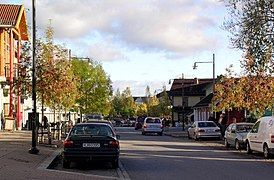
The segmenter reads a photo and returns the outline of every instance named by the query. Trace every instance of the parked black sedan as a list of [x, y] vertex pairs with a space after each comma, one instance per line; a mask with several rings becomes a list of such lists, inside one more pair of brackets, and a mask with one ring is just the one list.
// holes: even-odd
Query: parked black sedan
[[87, 123], [79, 123], [74, 126], [68, 135], [64, 142], [64, 149], [62, 154], [63, 156], [63, 168], [70, 168], [71, 162], [94, 161], [102, 161], [111, 162], [113, 168], [118, 168], [119, 164], [119, 158], [120, 148], [118, 138], [113, 129], [109, 124], [103, 123], [94, 123], [91, 122]]

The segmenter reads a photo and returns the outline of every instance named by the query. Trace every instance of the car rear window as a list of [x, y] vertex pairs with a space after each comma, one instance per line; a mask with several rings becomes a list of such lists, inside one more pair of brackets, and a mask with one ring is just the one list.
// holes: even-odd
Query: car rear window
[[146, 119], [146, 123], [161, 123], [160, 119], [148, 118]]
[[84, 125], [80, 125], [74, 126], [72, 130], [71, 135], [83, 135], [100, 136], [111, 136], [113, 137], [114, 135], [110, 127], [106, 125], [94, 124], [86, 124]]
[[213, 122], [198, 122], [198, 127], [216, 127], [216, 124]]
[[237, 125], [237, 132], [249, 132], [251, 129], [253, 125]]

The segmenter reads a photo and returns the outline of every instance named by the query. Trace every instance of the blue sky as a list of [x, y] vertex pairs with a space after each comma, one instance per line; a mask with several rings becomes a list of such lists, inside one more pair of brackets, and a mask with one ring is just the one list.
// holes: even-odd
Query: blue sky
[[[49, 19], [52, 19], [52, 25], [55, 31], [55, 36], [56, 42], [63, 44], [72, 50], [72, 54], [77, 56], [84, 57], [88, 56], [102, 64], [105, 70], [112, 80], [114, 88], [122, 90], [129, 86], [133, 95], [145, 95], [145, 86], [149, 85], [152, 91], [161, 89], [165, 84], [168, 88], [169, 79], [179, 78], [183, 72], [185, 78], [212, 78], [212, 64], [199, 64], [197, 70], [192, 69], [194, 61], [211, 61], [213, 52], [216, 57], [216, 75], [222, 74], [229, 65], [233, 64], [236, 72], [240, 72], [240, 66], [241, 52], [231, 48], [229, 40], [229, 34], [221, 28], [225, 18], [228, 15], [223, 3], [216, 0], [110, 0], [36, 0], [36, 7], [38, 35], [42, 35], [45, 27], [48, 25]], [[31, 0], [24, 0], [8, 1], [2, 0], [7, 3], [24, 4], [28, 10], [27, 13], [30, 20], [31, 14]]]

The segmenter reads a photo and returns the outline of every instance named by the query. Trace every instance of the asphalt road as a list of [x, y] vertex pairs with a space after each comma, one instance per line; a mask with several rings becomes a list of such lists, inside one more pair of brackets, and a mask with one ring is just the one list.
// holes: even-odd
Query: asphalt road
[[117, 128], [118, 133], [121, 135], [120, 145], [121, 143], [121, 154], [120, 159], [130, 178], [134, 180], [142, 180], [146, 179], [150, 180], [157, 179], [170, 180], [174, 179], [187, 180], [196, 180], [200, 179], [205, 180], [269, 180], [274, 180], [274, 160], [264, 160], [261, 154], [249, 155], [245, 154], [245, 152], [241, 152], [226, 148], [220, 143], [213, 141], [200, 141], [198, 142], [191, 140], [179, 138], [175, 138], [168, 136], [161, 136], [151, 135], [145, 136], [141, 135], [141, 132], [126, 128]]
[[75, 173], [84, 174], [91, 177], [95, 177], [104, 179], [108, 179], [157, 180], [199, 180], [256, 180], [274, 180], [274, 160], [264, 160], [261, 154], [246, 155], [245, 151], [241, 152], [231, 149], [227, 149], [218, 141], [211, 140], [209, 141], [197, 141], [180, 138], [175, 138], [170, 136], [142, 135], [140, 131], [137, 131], [132, 128], [121, 127], [116, 129], [117, 133], [121, 136], [120, 143], [121, 148], [120, 161], [121, 167], [115, 170], [111, 168], [110, 164], [92, 164], [72, 164], [71, 169], [63, 169], [60, 163], [53, 169], [69, 173]]

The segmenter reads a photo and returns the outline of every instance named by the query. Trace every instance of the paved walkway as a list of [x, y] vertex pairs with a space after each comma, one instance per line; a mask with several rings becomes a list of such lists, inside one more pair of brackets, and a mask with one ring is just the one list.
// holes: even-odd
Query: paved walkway
[[62, 149], [59, 147], [50, 147], [43, 145], [38, 145], [39, 152], [36, 156], [27, 152], [31, 147], [31, 131], [24, 131], [6, 132], [0, 131], [0, 180], [32, 180], [36, 179], [43, 180], [52, 180], [56, 179], [60, 180], [64, 179], [73, 180], [82, 179], [80, 180], [91, 179], [106, 179], [98, 176], [88, 176], [86, 175], [69, 173], [46, 169], [48, 166], [60, 151]]

